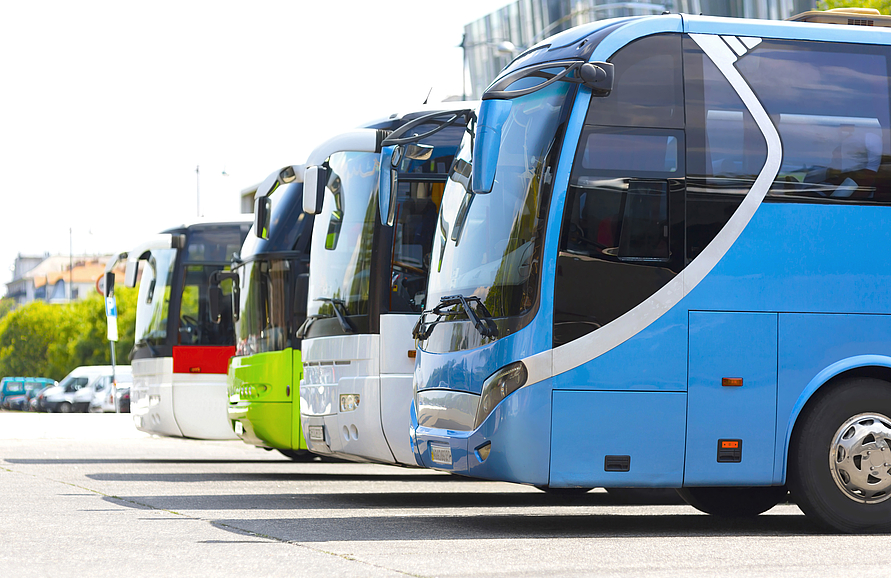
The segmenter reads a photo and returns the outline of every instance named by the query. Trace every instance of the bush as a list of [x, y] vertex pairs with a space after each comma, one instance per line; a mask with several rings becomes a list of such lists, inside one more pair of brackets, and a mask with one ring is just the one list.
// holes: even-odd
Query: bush
[[[54, 305], [43, 302], [35, 302], [15, 309], [0, 317], [0, 376], [9, 375], [44, 376], [59, 380], [76, 367], [83, 365], [105, 365], [110, 363], [110, 347], [106, 338], [107, 328], [103, 298], [94, 294], [86, 299], [63, 305]], [[116, 288], [119, 338], [115, 350], [118, 363], [128, 364], [127, 357], [133, 345], [137, 290], [126, 288]]]

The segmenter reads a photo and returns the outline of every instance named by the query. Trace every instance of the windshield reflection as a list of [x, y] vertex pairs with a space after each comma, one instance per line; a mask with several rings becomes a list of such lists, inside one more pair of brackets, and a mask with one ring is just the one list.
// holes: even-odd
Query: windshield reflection
[[237, 269], [241, 288], [239, 316], [235, 324], [236, 346], [236, 355], [242, 356], [266, 352], [282, 350], [290, 346], [287, 305], [289, 281], [291, 266], [288, 260], [259, 260], [245, 264]]
[[[566, 83], [557, 83], [540, 91], [514, 100], [509, 117], [503, 128], [494, 186], [491, 193], [469, 197], [461, 182], [451, 179], [447, 185], [433, 249], [433, 267], [429, 287], [429, 303], [437, 303], [445, 296], [461, 294], [465, 297], [478, 297], [495, 318], [519, 316], [531, 310], [537, 299], [541, 244], [544, 228], [545, 192], [549, 191], [555, 162], [552, 152], [566, 97], [572, 86]], [[460, 159], [470, 162], [470, 138], [466, 135], [459, 152]]]
[[166, 342], [167, 334], [167, 322], [168, 312], [171, 295], [171, 284], [177, 253], [177, 249], [157, 249], [152, 251], [144, 267], [139, 289], [138, 302], [135, 325], [135, 343], [145, 343], [151, 345], [161, 345]]

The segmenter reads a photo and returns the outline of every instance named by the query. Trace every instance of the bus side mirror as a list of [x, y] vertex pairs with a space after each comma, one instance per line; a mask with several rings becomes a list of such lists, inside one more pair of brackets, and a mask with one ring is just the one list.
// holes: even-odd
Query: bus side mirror
[[125, 285], [131, 288], [135, 287], [137, 283], [138, 272], [139, 268], [139, 260], [133, 259], [128, 259], [126, 266], [125, 273]]
[[379, 178], [379, 210], [381, 223], [388, 226], [392, 226], [395, 219], [396, 194], [398, 182], [398, 166], [401, 160], [403, 150], [400, 145], [395, 145], [382, 148]]
[[105, 273], [104, 282], [105, 297], [114, 297], [114, 292], [115, 274], [110, 271]]
[[259, 238], [264, 239], [268, 239], [271, 217], [271, 199], [268, 197], [260, 197], [255, 200], [255, 208], [254, 227], [255, 235]]
[[314, 215], [320, 213], [324, 199], [324, 193], [327, 182], [327, 172], [322, 166], [311, 166], [306, 168], [304, 175], [303, 208], [305, 213]]
[[513, 101], [496, 99], [483, 100], [480, 106], [476, 132], [476, 137], [473, 148], [472, 171], [471, 185], [474, 193], [483, 194], [490, 193], [494, 185], [495, 175], [499, 156], [502, 130], [509, 117]]
[[613, 88], [614, 78], [614, 64], [605, 62], [591, 62], [581, 65], [578, 73], [584, 85], [592, 90], [592, 95], [601, 97], [609, 95]]
[[209, 317], [213, 323], [220, 323], [222, 310], [221, 305], [223, 294], [221, 283], [229, 279], [232, 283], [232, 294], [233, 318], [237, 320], [239, 316], [240, 300], [240, 289], [238, 283], [238, 274], [230, 271], [218, 270], [211, 274], [208, 281], [208, 297]]
[[294, 292], [293, 313], [294, 318], [302, 323], [306, 316], [308, 307], [309, 277], [309, 273], [304, 273], [297, 276], [296, 279]]

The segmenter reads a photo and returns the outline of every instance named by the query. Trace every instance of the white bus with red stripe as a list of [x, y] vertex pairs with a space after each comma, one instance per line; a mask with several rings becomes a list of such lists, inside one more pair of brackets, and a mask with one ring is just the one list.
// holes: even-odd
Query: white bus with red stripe
[[[216, 324], [210, 320], [207, 288], [210, 274], [229, 267], [234, 253], [238, 253], [251, 224], [248, 215], [231, 220], [195, 223], [169, 229], [129, 252], [127, 259], [126, 285], [136, 287], [140, 262], [144, 261], [138, 297], [134, 347], [130, 355], [133, 374], [131, 409], [136, 427], [145, 432], [161, 435], [205, 439], [225, 439], [236, 438], [227, 414], [226, 374], [229, 360], [235, 352], [232, 315], [222, 315], [223, 322]], [[222, 285], [224, 293], [232, 290], [230, 282]]]

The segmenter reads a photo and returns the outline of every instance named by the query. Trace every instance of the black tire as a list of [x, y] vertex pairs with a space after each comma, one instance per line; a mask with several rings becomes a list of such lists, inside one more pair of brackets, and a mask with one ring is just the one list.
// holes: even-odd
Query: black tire
[[[793, 498], [804, 513], [826, 527], [846, 533], [891, 533], [891, 425], [891, 384], [874, 378], [853, 378], [833, 386], [814, 400], [801, 416], [792, 436], [789, 453], [788, 483]], [[867, 477], [866, 492], [857, 489], [860, 476]], [[845, 447], [856, 440], [864, 441], [849, 452]], [[867, 451], [876, 454], [864, 464]], [[853, 480], [847, 470], [858, 477]], [[849, 482], [842, 481], [846, 475]]]
[[607, 488], [608, 494], [619, 503], [627, 505], [680, 505], [685, 503], [683, 499], [679, 496], [676, 490], [672, 488]]
[[308, 462], [313, 461], [315, 456], [310, 452], [306, 450], [280, 449], [277, 449], [278, 452], [296, 462]]
[[573, 487], [563, 488], [542, 486], [538, 486], [539, 489], [547, 494], [558, 497], [567, 498], [572, 498], [582, 496], [590, 492], [592, 488], [577, 488]]
[[782, 501], [786, 500], [787, 490], [782, 486], [766, 486], [762, 487], [694, 487], [677, 489], [677, 492], [686, 503], [701, 511], [715, 516], [727, 518], [741, 518], [754, 517], [769, 510]]
[[72, 413], [73, 407], [72, 409], [72, 405], [68, 402], [63, 402], [59, 405], [59, 409], [58, 407], [60, 413]]

